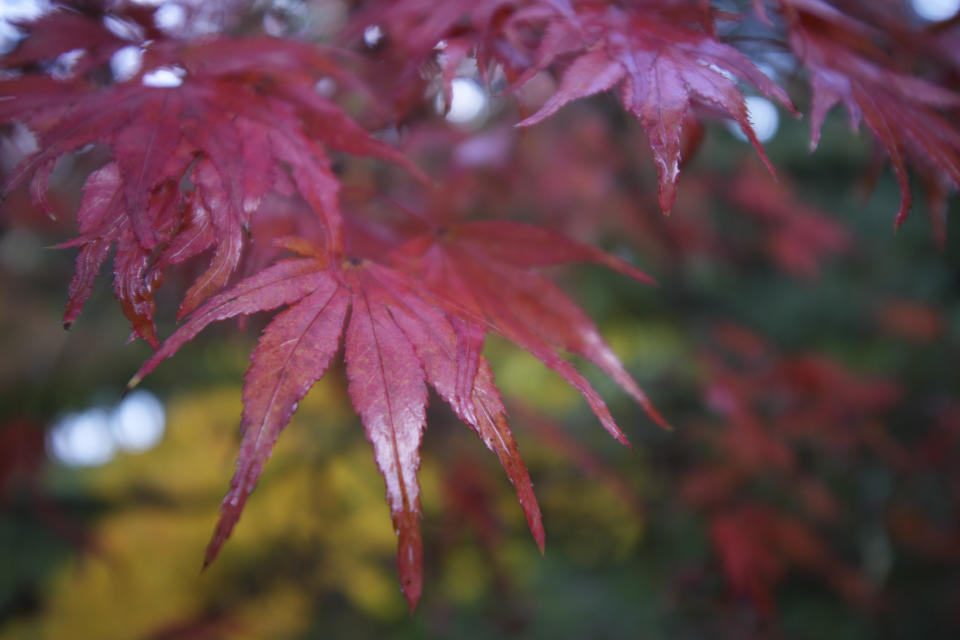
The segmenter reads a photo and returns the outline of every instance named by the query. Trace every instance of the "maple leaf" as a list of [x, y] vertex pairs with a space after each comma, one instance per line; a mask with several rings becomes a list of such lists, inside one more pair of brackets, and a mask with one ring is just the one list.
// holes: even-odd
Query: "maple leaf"
[[[447, 243], [434, 245], [434, 261], [427, 265], [426, 282], [442, 288], [435, 292], [424, 288], [420, 279], [368, 260], [353, 259], [331, 264], [325, 251], [300, 238], [279, 241], [286, 248], [312, 257], [283, 260], [209, 299], [186, 319], [131, 380], [131, 387], [212, 322], [289, 305], [263, 329], [244, 382], [243, 439], [235, 473], [204, 562], [211, 563], [232, 531], [279, 434], [310, 387], [326, 373], [343, 337], [349, 394], [372, 445], [377, 465], [384, 477], [395, 530], [399, 538], [398, 563], [401, 585], [412, 611], [422, 592], [419, 486], [416, 478], [429, 384], [498, 457], [512, 483], [538, 546], [543, 550], [544, 530], [529, 476], [507, 424], [504, 407], [488, 364], [481, 353], [484, 334], [496, 330], [542, 360], [582, 393], [609, 432], [624, 444], [627, 440], [590, 384], [558, 355], [552, 343], [592, 360], [629, 392], [660, 425], [667, 426], [584, 314], [544, 277], [523, 268], [573, 261], [596, 261], [644, 282], [650, 277], [621, 260], [548, 231], [512, 223], [470, 223], [449, 231]], [[437, 236], [416, 237], [393, 257], [416, 276], [412, 250]], [[464, 271], [465, 263], [491, 263], [485, 271]], [[431, 274], [441, 270], [451, 275], [439, 282]], [[498, 287], [503, 300], [496, 303], [492, 287]]]
[[[877, 437], [880, 413], [895, 405], [898, 390], [887, 381], [864, 379], [826, 357], [816, 355], [782, 356], [756, 334], [727, 324], [717, 328], [715, 337], [724, 357], [706, 355], [700, 359], [709, 381], [706, 401], [724, 420], [724, 428], [714, 426], [691, 432], [700, 444], [709, 443], [716, 453], [694, 469], [682, 482], [685, 498], [708, 516], [712, 544], [732, 589], [750, 596], [759, 612], [769, 614], [773, 607], [773, 590], [790, 569], [800, 569], [817, 575], [835, 590], [856, 604], [869, 606], [875, 594], [866, 578], [835, 555], [818, 525], [834, 524], [846, 516], [822, 473], [810, 471], [797, 453], [822, 452], [824, 461], [837, 457], [844, 469], [866, 447], [904, 456], [895, 443]], [[778, 495], [775, 502], [768, 505], [752, 496], [752, 487], [763, 487], [758, 495]], [[780, 499], [790, 495], [793, 506]], [[823, 427], [842, 424], [844, 428]]]
[[783, 181], [775, 182], [752, 164], [740, 168], [734, 180], [724, 179], [727, 196], [733, 205], [756, 218], [764, 229], [764, 245], [769, 256], [785, 270], [799, 277], [814, 277], [818, 275], [820, 262], [826, 254], [843, 252], [849, 249], [851, 243], [848, 232], [840, 225], [824, 213], [797, 201], [796, 191]]
[[[63, 81], [44, 75], [0, 81], [0, 92], [11, 97], [0, 104], [0, 121], [25, 123], [38, 137], [39, 149], [21, 162], [4, 185], [7, 191], [31, 177], [30, 190], [36, 204], [47, 209], [44, 193], [58, 157], [94, 142], [110, 146], [112, 161], [89, 177], [77, 215], [81, 236], [65, 245], [81, 247], [64, 319], [65, 326], [72, 324], [90, 293], [94, 277], [114, 245], [114, 289], [136, 334], [157, 348], [153, 293], [162, 281], [164, 269], [212, 250], [211, 262], [186, 293], [178, 314], [182, 317], [227, 283], [244, 254], [246, 233], [265, 196], [281, 184], [289, 184], [322, 221], [330, 250], [337, 250], [341, 243], [341, 217], [336, 198], [340, 183], [330, 169], [327, 148], [384, 159], [402, 165], [422, 180], [426, 177], [396, 151], [372, 137], [337, 106], [310, 88], [324, 75], [347, 78], [329, 52], [314, 46], [262, 37], [238, 39], [215, 38], [193, 43], [164, 40], [144, 43], [144, 68], [132, 79], [103, 88], [82, 76]], [[157, 68], [176, 78], [175, 86], [152, 86], [146, 76]], [[59, 21], [49, 19], [34, 25], [33, 38], [47, 38]], [[277, 182], [276, 173], [289, 173], [289, 180]]]
[[638, 119], [647, 135], [659, 176], [659, 201], [662, 210], [668, 213], [673, 206], [681, 160], [683, 130], [692, 106], [696, 104], [727, 115], [737, 122], [772, 173], [772, 168], [751, 125], [744, 99], [733, 78], [742, 78], [755, 86], [766, 96], [779, 101], [792, 111], [793, 107], [786, 93], [755, 66], [744, 54], [701, 31], [681, 28], [646, 12], [627, 13], [619, 8], [609, 7], [604, 10], [582, 11], [573, 18], [558, 14], [549, 23], [538, 54], [538, 62], [517, 81], [518, 86], [531, 79], [536, 72], [546, 68], [561, 54], [576, 56], [563, 73], [557, 90], [538, 111], [516, 125], [530, 126], [543, 120], [571, 101], [606, 91], [619, 85], [621, 101], [625, 109]]
[[[585, 357], [603, 370], [646, 410], [649, 416], [662, 427], [668, 428], [667, 424], [624, 368], [587, 315], [547, 278], [531, 268], [574, 262], [596, 262], [641, 282], [653, 284], [651, 277], [624, 261], [589, 246], [574, 242], [559, 234], [535, 226], [499, 221], [478, 221], [447, 228], [412, 239], [393, 254], [395, 264], [422, 279], [453, 313], [466, 314], [480, 327], [487, 327], [524, 348], [556, 372], [581, 393], [606, 429], [620, 442], [627, 444], [626, 438], [614, 422], [604, 402], [583, 376], [557, 354], [557, 348]], [[467, 362], [475, 361], [483, 342], [469, 336], [468, 329], [463, 332], [463, 342], [468, 351]], [[462, 379], [471, 379], [469, 372]]]
[[822, 539], [813, 528], [797, 518], [765, 507], [749, 505], [734, 508], [713, 516], [710, 525], [710, 537], [732, 588], [748, 595], [762, 614], [770, 614], [773, 607], [772, 589], [783, 577], [790, 566], [820, 575], [843, 595], [853, 601], [867, 604], [872, 597], [872, 587], [863, 576], [830, 553]]
[[[530, 126], [553, 114], [568, 102], [619, 87], [623, 107], [640, 121], [654, 154], [660, 181], [659, 198], [662, 211], [669, 212], [673, 205], [681, 160], [683, 133], [694, 105], [732, 117], [742, 128], [772, 173], [772, 168], [752, 128], [743, 96], [735, 81], [743, 79], [796, 113], [786, 93], [740, 52], [714, 37], [712, 22], [715, 16], [700, 3], [644, 3], [629, 7], [601, 7], [595, 3], [574, 3], [563, 0], [546, 0], [518, 3], [496, 0], [478, 2], [452, 1], [439, 4], [418, 0], [403, 0], [385, 5], [376, 4], [355, 16], [350, 32], [355, 34], [375, 24], [387, 41], [386, 61], [398, 85], [420, 87], [414, 93], [422, 93], [425, 66], [435, 60], [440, 69], [439, 79], [446, 105], [450, 104], [451, 83], [458, 63], [472, 52], [481, 78], [486, 78], [491, 64], [497, 63], [515, 90], [561, 57], [574, 57], [564, 72], [558, 88], [539, 111], [520, 122], [518, 126]], [[405, 90], [397, 87], [393, 93], [399, 95]]]
[[412, 610], [422, 591], [419, 487], [416, 476], [425, 417], [428, 382], [499, 458], [516, 490], [537, 544], [543, 550], [543, 526], [531, 482], [506, 423], [505, 412], [488, 365], [481, 355], [466, 397], [457, 396], [458, 336], [448, 315], [419, 296], [419, 284], [386, 267], [365, 261], [346, 262], [340, 267], [329, 267], [316, 257], [281, 261], [215, 296], [194, 312], [145, 364], [131, 382], [132, 386], [211, 322], [291, 304], [264, 329], [245, 378], [242, 429], [244, 436], [234, 477], [204, 563], [209, 565], [231, 532], [277, 438], [308, 389], [325, 374], [338, 347], [343, 332], [349, 393], [373, 447], [376, 462], [385, 479], [394, 527], [399, 537], [398, 564], [402, 588]]
[[872, 28], [816, 0], [781, 0], [782, 7], [789, 20], [789, 40], [791, 48], [806, 68], [812, 92], [810, 149], [817, 148], [826, 114], [841, 101], [848, 112], [851, 130], [858, 130], [862, 121], [886, 151], [900, 186], [901, 200], [894, 222], [898, 228], [906, 218], [913, 204], [905, 156], [911, 155], [922, 171], [932, 175], [926, 180], [937, 187], [943, 182], [955, 189], [960, 188], [960, 131], [937, 110], [960, 108], [960, 94], [919, 79], [898, 73], [877, 62], [881, 55], [870, 39], [876, 33]]

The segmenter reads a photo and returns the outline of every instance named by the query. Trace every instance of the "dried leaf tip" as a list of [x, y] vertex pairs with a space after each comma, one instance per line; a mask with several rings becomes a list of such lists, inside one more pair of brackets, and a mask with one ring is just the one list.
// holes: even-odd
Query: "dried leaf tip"
[[123, 397], [124, 396], [138, 386], [143, 379], [143, 378], [140, 374], [136, 374], [129, 380], [122, 393]]

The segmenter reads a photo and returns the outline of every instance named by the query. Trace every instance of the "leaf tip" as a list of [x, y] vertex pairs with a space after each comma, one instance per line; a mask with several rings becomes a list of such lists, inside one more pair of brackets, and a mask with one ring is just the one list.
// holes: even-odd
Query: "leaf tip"
[[155, 352], [160, 348], [160, 344], [159, 340], [151, 327], [146, 332], [137, 334], [145, 340], [150, 346]]
[[139, 373], [133, 376], [128, 382], [125, 387], [123, 392], [122, 392], [124, 396], [132, 390], [139, 385], [143, 378]]
[[417, 605], [419, 601], [420, 595], [419, 593], [415, 595], [408, 594], [405, 589], [404, 594], [407, 601], [410, 618], [414, 616]]
[[[534, 496], [532, 507], [521, 502], [521, 505], [527, 513], [528, 523], [530, 530], [541, 556], [545, 556], [545, 530], [543, 526], [540, 510]], [[532, 497], [532, 483], [530, 489]]]
[[540, 110], [521, 121], [514, 124], [514, 128], [526, 128], [537, 124], [547, 117], [551, 113], [542, 113], [546, 110], [542, 108]]
[[633, 448], [631, 444], [625, 434], [618, 428], [614, 432], [608, 428], [608, 430], [614, 438], [614, 439], [627, 448], [632, 450]]
[[203, 562], [201, 569], [201, 573], [205, 572], [213, 563], [217, 557], [222, 546], [225, 541], [228, 534], [224, 535], [219, 531], [219, 522], [218, 524], [218, 530], [216, 530], [205, 551]]
[[675, 202], [677, 191], [677, 182], [678, 174], [675, 170], [672, 174], [666, 174], [661, 170], [660, 184], [658, 190], [658, 203], [664, 216], [669, 217]]
[[401, 582], [401, 590], [407, 603], [410, 616], [414, 615], [417, 606], [422, 595], [422, 581], [420, 576], [408, 577]]
[[905, 221], [909, 213], [909, 209], [905, 207], [901, 207], [897, 213], [894, 220], [894, 233], [896, 234], [900, 229], [902, 225]]

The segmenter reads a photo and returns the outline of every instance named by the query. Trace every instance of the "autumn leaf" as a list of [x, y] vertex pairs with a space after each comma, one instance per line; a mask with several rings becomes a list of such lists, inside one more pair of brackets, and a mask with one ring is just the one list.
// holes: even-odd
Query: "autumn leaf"
[[847, 111], [851, 129], [856, 131], [863, 122], [886, 151], [900, 186], [901, 200], [895, 220], [896, 228], [904, 222], [913, 205], [906, 158], [911, 157], [916, 167], [937, 189], [942, 181], [955, 189], [960, 188], [960, 132], [941, 111], [960, 109], [960, 94], [921, 79], [898, 72], [882, 64], [883, 55], [873, 41], [876, 30], [817, 1], [782, 0], [783, 9], [789, 20], [789, 43], [807, 72], [812, 93], [810, 149], [817, 148], [826, 114], [836, 105], [842, 103]]
[[499, 457], [516, 489], [537, 543], [543, 548], [543, 527], [529, 477], [505, 421], [505, 413], [486, 361], [480, 357], [467, 399], [455, 397], [458, 363], [458, 338], [447, 315], [417, 294], [418, 285], [401, 274], [367, 261], [329, 267], [313, 257], [280, 262], [211, 299], [192, 314], [135, 376], [132, 386], [211, 322], [291, 304], [266, 327], [254, 352], [244, 386], [243, 438], [235, 475], [204, 563], [211, 563], [232, 530], [278, 436], [307, 390], [326, 372], [344, 334], [346, 368], [351, 398], [373, 447], [375, 459], [385, 479], [395, 529], [399, 537], [398, 562], [401, 584], [412, 610], [422, 591], [419, 485], [416, 479], [429, 382]]
[[[667, 426], [583, 312], [544, 277], [528, 268], [572, 261], [595, 261], [647, 283], [650, 277], [625, 262], [542, 229], [514, 223], [468, 223], [448, 232], [422, 254], [410, 253], [437, 238], [433, 235], [415, 239], [393, 257], [409, 274], [366, 260], [327, 261], [325, 250], [299, 238], [284, 239], [282, 245], [310, 256], [284, 260], [214, 296], [192, 313], [131, 380], [131, 387], [212, 322], [290, 305], [266, 326], [252, 355], [244, 386], [243, 439], [235, 473], [204, 563], [212, 562], [235, 525], [278, 436], [310, 387], [326, 373], [342, 336], [350, 397], [373, 447], [376, 463], [384, 477], [395, 530], [399, 538], [398, 563], [401, 585], [412, 610], [422, 593], [422, 545], [419, 526], [419, 450], [424, 432], [428, 383], [498, 457], [515, 489], [534, 538], [542, 552], [545, 534], [531, 481], [506, 421], [506, 414], [490, 368], [481, 351], [484, 335], [493, 330], [531, 351], [582, 393], [609, 432], [626, 445], [626, 440], [602, 400], [583, 377], [556, 352], [557, 347], [588, 357], [616, 380], [661, 426]], [[434, 289], [424, 288], [418, 274]], [[439, 271], [449, 275], [438, 281]]]
[[569, 102], [609, 90], [619, 85], [622, 106], [639, 121], [647, 135], [659, 176], [659, 200], [662, 211], [672, 210], [681, 160], [681, 143], [684, 127], [693, 106], [697, 105], [729, 116], [737, 122], [771, 172], [772, 168], [750, 123], [744, 97], [733, 78], [746, 79], [768, 97], [779, 101], [793, 112], [793, 107], [786, 93], [765, 75], [742, 53], [702, 31], [681, 28], [640, 11], [632, 13], [613, 7], [578, 13], [575, 20], [559, 15], [550, 22], [538, 54], [538, 62], [520, 81], [528, 81], [534, 71], [545, 68], [561, 54], [576, 56], [564, 71], [556, 91], [538, 111], [520, 122], [518, 126], [534, 125], [553, 114]]
[[[558, 348], [587, 358], [611, 377], [642, 406], [656, 423], [666, 428], [667, 424], [623, 367], [590, 319], [546, 277], [531, 269], [571, 262], [596, 262], [646, 284], [654, 282], [649, 276], [627, 263], [594, 248], [574, 242], [559, 234], [534, 226], [505, 222], [484, 221], [464, 224], [412, 239], [394, 253], [394, 263], [423, 279], [453, 312], [467, 313], [479, 323], [523, 347], [559, 374], [583, 395], [605, 428], [618, 440], [626, 444], [626, 437], [616, 426], [604, 402], [582, 375], [557, 353]], [[478, 352], [481, 345], [474, 341], [470, 349]]]
[[[114, 290], [137, 335], [158, 347], [154, 322], [154, 291], [162, 282], [165, 269], [212, 250], [209, 266], [186, 293], [178, 313], [182, 317], [227, 283], [245, 253], [247, 231], [263, 200], [279, 184], [290, 184], [324, 224], [327, 246], [336, 251], [341, 244], [341, 216], [337, 201], [339, 182], [329, 167], [328, 149], [376, 157], [402, 165], [423, 180], [425, 176], [395, 150], [373, 138], [336, 105], [314, 91], [303, 91], [303, 83], [331, 73], [344, 79], [347, 75], [322, 48], [267, 38], [245, 38], [242, 44], [223, 38], [188, 43], [167, 39], [143, 42], [144, 68], [134, 77], [102, 88], [83, 75], [62, 80], [47, 76], [30, 76], [26, 92], [23, 79], [0, 80], [0, 91], [11, 98], [0, 102], [0, 121], [25, 123], [38, 137], [39, 149], [20, 163], [4, 185], [8, 191], [28, 179], [34, 202], [43, 207], [49, 179], [58, 158], [92, 143], [109, 145], [112, 161], [90, 176], [77, 215], [81, 236], [61, 246], [81, 247], [63, 324], [72, 324], [90, 293], [93, 280], [112, 247], [117, 249], [114, 261]], [[59, 10], [35, 25], [27, 42], [51, 40], [51, 30], [66, 19], [72, 24], [81, 18]], [[50, 55], [49, 47], [37, 45], [13, 60], [26, 66], [28, 54]], [[119, 44], [107, 29], [91, 29], [112, 46]], [[165, 86], [158, 86], [149, 74], [160, 70], [169, 76]], [[275, 174], [289, 174], [289, 180], [277, 182]]]
[[863, 576], [829, 551], [823, 540], [811, 526], [796, 518], [765, 507], [750, 505], [731, 509], [711, 518], [710, 538], [732, 589], [748, 595], [761, 613], [770, 614], [773, 608], [773, 586], [782, 581], [789, 567], [820, 575], [838, 592], [852, 601], [865, 605], [872, 597], [872, 587]]
[[798, 277], [813, 278], [819, 275], [820, 265], [828, 255], [848, 252], [852, 244], [849, 232], [838, 222], [823, 212], [800, 202], [796, 191], [783, 179], [776, 182], [754, 165], [742, 166], [733, 180], [723, 177], [726, 196], [733, 206], [756, 219], [763, 231], [763, 241], [764, 249], [771, 259], [786, 271]]

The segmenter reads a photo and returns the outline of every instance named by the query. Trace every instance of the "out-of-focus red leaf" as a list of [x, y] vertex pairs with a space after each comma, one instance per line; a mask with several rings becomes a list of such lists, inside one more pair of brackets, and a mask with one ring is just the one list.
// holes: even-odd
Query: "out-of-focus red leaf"
[[846, 560], [825, 529], [842, 526], [848, 516], [828, 474], [810, 468], [809, 458], [816, 455], [817, 469], [844, 468], [860, 455], [878, 455], [903, 472], [911, 468], [909, 451], [883, 430], [882, 419], [901, 397], [897, 384], [854, 373], [832, 359], [816, 354], [784, 355], [760, 337], [735, 325], [720, 325], [715, 332], [715, 348], [700, 357], [705, 377], [707, 405], [720, 416], [689, 431], [690, 445], [707, 446], [707, 455], [681, 478], [682, 496], [709, 519], [711, 540], [733, 591], [749, 597], [759, 612], [773, 613], [776, 589], [790, 571], [799, 570], [816, 576], [856, 606], [869, 609], [877, 604], [875, 586]]
[[950, 526], [932, 522], [927, 516], [918, 510], [903, 506], [898, 506], [887, 513], [886, 522], [895, 538], [915, 552], [927, 557], [949, 562], [957, 562], [960, 558], [960, 545], [957, 540], [960, 533], [955, 522]]
[[711, 517], [711, 539], [732, 588], [750, 597], [759, 611], [769, 615], [773, 609], [773, 588], [782, 580], [789, 569], [794, 568], [821, 575], [846, 597], [861, 606], [869, 606], [872, 599], [871, 587], [856, 571], [831, 554], [819, 535], [811, 528], [799, 520], [763, 507], [745, 506]]
[[907, 155], [911, 156], [917, 169], [932, 176], [931, 180], [946, 181], [955, 189], [960, 188], [960, 132], [941, 111], [960, 108], [960, 94], [889, 68], [871, 39], [874, 31], [823, 2], [812, 0], [781, 0], [789, 24], [789, 39], [791, 47], [806, 69], [813, 94], [811, 110], [811, 148], [816, 148], [827, 111], [840, 102], [846, 107], [852, 129], [857, 130], [862, 120], [886, 151], [900, 185], [901, 201], [895, 220], [896, 227], [902, 224], [910, 210], [912, 202], [907, 166]]
[[907, 300], [891, 300], [884, 304], [877, 314], [877, 320], [880, 327], [885, 331], [909, 340], [922, 343], [928, 343], [934, 341], [941, 335], [944, 325], [942, 314], [929, 306], [921, 303]]
[[44, 486], [43, 475], [47, 459], [44, 443], [44, 429], [30, 418], [16, 417], [0, 422], [0, 517], [19, 494], [27, 495], [27, 505], [49, 529], [79, 550], [88, 551], [98, 551], [96, 542], [84, 526], [68, 515]]
[[744, 166], [736, 173], [728, 192], [731, 203], [739, 209], [755, 217], [764, 228], [764, 242], [767, 252], [773, 260], [788, 272], [799, 277], [816, 277], [819, 273], [820, 263], [825, 255], [841, 253], [850, 248], [850, 236], [844, 227], [824, 213], [797, 201], [795, 189], [791, 189], [783, 180], [777, 182], [764, 173], [756, 170], [755, 166]]
[[44, 439], [43, 430], [37, 425], [28, 420], [14, 418], [0, 423], [0, 500], [6, 501], [16, 484], [35, 481], [45, 460]]

